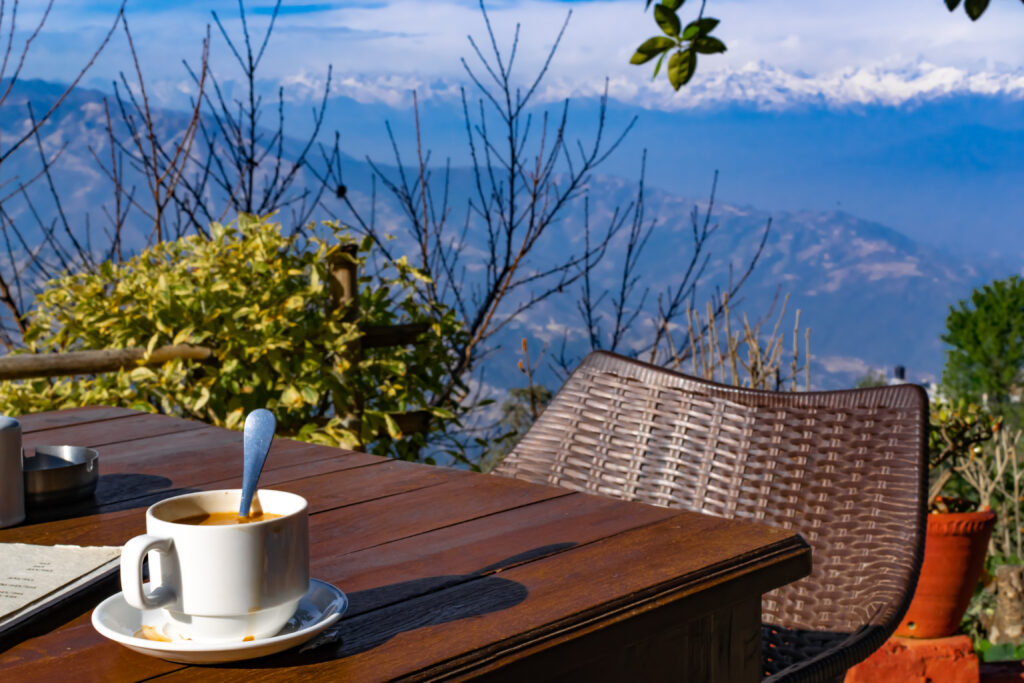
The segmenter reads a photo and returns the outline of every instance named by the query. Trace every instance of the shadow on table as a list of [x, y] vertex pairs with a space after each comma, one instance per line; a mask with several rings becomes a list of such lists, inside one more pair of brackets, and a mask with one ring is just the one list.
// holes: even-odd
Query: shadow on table
[[349, 611], [334, 628], [330, 629], [302, 649], [248, 663], [254, 667], [294, 666], [342, 658], [370, 650], [385, 643], [400, 633], [504, 610], [523, 602], [528, 596], [528, 589], [520, 583], [490, 573], [573, 547], [576, 543], [561, 543], [543, 546], [515, 555], [471, 573], [460, 575], [443, 575], [401, 582], [349, 594]]
[[[153, 475], [124, 473], [126, 474], [101, 474], [98, 479], [97, 486], [94, 496], [83, 500], [69, 503], [54, 503], [27, 507], [27, 523], [46, 522], [96, 514], [102, 505], [103, 511], [110, 511], [140, 507], [148, 507], [153, 499], [151, 492], [168, 490], [173, 484], [172, 480], [166, 477]], [[187, 492], [179, 489], [175, 494]]]
[[138, 486], [130, 492], [126, 491], [116, 496], [111, 496], [101, 502], [104, 512], [118, 511], [128, 509], [140, 508], [144, 509], [164, 499], [181, 495], [197, 492], [201, 489], [187, 487], [171, 488], [173, 481], [163, 477], [150, 477], [150, 475], [111, 475], [115, 476], [130, 476], [145, 477], [155, 480], [163, 480], [159, 482], [153, 481], [147, 490], [142, 486]]

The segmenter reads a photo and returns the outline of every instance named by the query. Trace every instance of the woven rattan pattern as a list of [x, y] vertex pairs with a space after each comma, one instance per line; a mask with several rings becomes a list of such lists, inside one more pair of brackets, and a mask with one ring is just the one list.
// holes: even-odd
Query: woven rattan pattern
[[927, 398], [918, 386], [903, 385], [837, 392], [776, 393], [747, 390], [714, 384], [600, 351], [587, 356], [524, 438], [495, 470], [497, 474], [630, 500], [697, 511], [718, 516], [756, 520], [801, 533], [812, 547], [813, 569], [811, 576], [763, 596], [764, 668], [771, 680], [831, 680], [878, 648], [897, 626], [912, 595], [923, 551], [926, 469]]

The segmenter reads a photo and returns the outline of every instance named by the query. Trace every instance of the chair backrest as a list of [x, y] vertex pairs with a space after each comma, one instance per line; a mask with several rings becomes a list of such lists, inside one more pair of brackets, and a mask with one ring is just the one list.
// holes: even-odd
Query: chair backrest
[[910, 384], [831, 392], [784, 393], [748, 390], [705, 381], [604, 352], [589, 355], [494, 473], [535, 482], [731, 518], [745, 518], [800, 532], [812, 547], [813, 574], [764, 596], [763, 621], [788, 628], [846, 634], [869, 625], [884, 625], [890, 634], [905, 610], [915, 585], [923, 550], [927, 472], [927, 397], [920, 387]]

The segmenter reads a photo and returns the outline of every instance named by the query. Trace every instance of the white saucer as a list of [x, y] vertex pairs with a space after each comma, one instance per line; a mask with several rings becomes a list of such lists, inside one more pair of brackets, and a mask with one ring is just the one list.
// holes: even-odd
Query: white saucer
[[223, 642], [212, 643], [183, 640], [168, 642], [153, 641], [136, 635], [144, 624], [160, 630], [166, 621], [162, 609], [140, 610], [128, 605], [120, 592], [106, 599], [96, 607], [92, 614], [92, 624], [100, 634], [137, 652], [175, 662], [191, 664], [211, 664], [243, 660], [274, 654], [304, 643], [337, 621], [348, 608], [348, 600], [344, 593], [330, 584], [311, 578], [309, 591], [301, 600], [295, 614], [281, 630], [272, 637], [237, 643]]

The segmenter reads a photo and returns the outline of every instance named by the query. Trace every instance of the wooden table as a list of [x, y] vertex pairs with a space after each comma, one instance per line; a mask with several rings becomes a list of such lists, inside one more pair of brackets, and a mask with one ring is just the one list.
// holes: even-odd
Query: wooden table
[[[91, 607], [118, 589], [116, 577], [61, 611], [21, 630], [0, 644], [0, 680], [229, 680], [316, 680], [461, 679], [481, 676], [495, 680], [634, 680], [759, 681], [761, 594], [809, 573], [811, 552], [799, 536], [760, 525], [618, 501], [459, 470], [424, 466], [282, 439], [273, 444], [260, 485], [300, 493], [310, 502], [311, 575], [337, 585], [351, 597], [350, 609], [339, 623], [339, 641], [305, 653], [292, 652], [222, 667], [188, 667], [136, 654], [97, 635], [89, 621]], [[95, 502], [31, 518], [25, 525], [0, 531], [0, 542], [118, 544], [144, 531], [144, 509], [158, 499], [193, 490], [238, 487], [241, 479], [241, 434], [169, 417], [101, 406], [21, 417], [26, 446], [67, 443], [99, 449], [101, 479]]]

